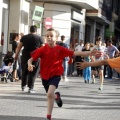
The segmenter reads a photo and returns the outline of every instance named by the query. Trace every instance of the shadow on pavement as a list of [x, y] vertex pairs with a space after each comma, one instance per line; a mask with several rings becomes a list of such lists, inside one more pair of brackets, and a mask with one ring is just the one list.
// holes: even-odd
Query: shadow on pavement
[[[41, 117], [35, 117], [21, 116], [6, 116], [0, 115], [0, 120], [45, 120], [45, 118]], [[58, 118], [52, 118], [55, 120], [68, 120], [68, 119], [58, 119], [60, 118], [56, 119]], [[70, 119], [69, 120], [73, 120], [74, 119]]]

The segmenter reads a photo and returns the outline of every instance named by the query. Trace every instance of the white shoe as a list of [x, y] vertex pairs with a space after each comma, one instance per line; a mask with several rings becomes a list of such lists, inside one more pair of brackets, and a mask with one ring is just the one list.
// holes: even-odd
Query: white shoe
[[67, 82], [70, 80], [66, 77], [64, 81]]
[[30, 89], [29, 88], [28, 93], [34, 93], [36, 92], [32, 89]]

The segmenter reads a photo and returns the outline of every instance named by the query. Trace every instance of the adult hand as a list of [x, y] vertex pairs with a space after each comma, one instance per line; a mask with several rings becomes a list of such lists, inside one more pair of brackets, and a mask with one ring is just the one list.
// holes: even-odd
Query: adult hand
[[99, 57], [103, 56], [104, 53], [99, 51], [95, 49], [94, 48], [91, 52], [91, 55], [94, 56], [99, 56]]
[[87, 62], [77, 62], [77, 68], [82, 69], [86, 68], [87, 66], [88, 68]]
[[91, 52], [91, 56], [95, 56], [98, 51], [95, 49], [94, 48]]

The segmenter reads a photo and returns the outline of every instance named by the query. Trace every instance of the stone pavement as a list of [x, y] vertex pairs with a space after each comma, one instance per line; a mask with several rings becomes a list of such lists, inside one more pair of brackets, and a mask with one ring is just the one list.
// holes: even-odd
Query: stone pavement
[[[107, 81], [106, 79], [104, 82], [104, 87], [102, 91], [98, 90], [99, 85], [99, 81], [97, 78], [96, 84], [85, 84], [83, 80], [83, 78], [77, 77], [68, 77], [69, 81], [65, 82], [61, 81], [60, 84], [59, 88], [56, 90], [61, 92], [61, 94], [64, 104], [62, 108], [58, 108], [56, 104], [55, 105], [53, 111], [53, 119], [51, 120], [120, 120], [120, 80]], [[41, 84], [40, 78], [39, 77], [36, 81], [35, 86], [36, 93], [32, 94], [27, 93], [27, 88], [25, 92], [22, 92], [20, 88], [20, 82], [16, 82], [10, 83], [12, 82], [6, 83], [0, 83], [0, 120], [43, 120], [46, 115], [46, 95], [43, 87]]]

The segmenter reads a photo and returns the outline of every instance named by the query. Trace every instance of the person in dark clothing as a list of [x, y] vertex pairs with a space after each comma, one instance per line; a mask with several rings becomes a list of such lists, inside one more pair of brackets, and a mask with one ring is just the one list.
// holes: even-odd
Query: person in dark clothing
[[[20, 60], [20, 55], [18, 55], [18, 60], [14, 61], [14, 69], [13, 76], [16, 82], [17, 81], [20, 79], [21, 79], [21, 70], [19, 68], [21, 67]], [[12, 42], [12, 47], [13, 57], [15, 55], [16, 49], [18, 45], [20, 39], [20, 35], [18, 33], [14, 33], [12, 37], [13, 41]]]
[[[70, 58], [66, 57], [63, 59], [63, 64], [64, 72], [62, 76], [64, 81], [68, 81], [67, 77], [68, 67], [68, 59]], [[64, 44], [65, 36], [63, 34], [61, 37], [61, 41], [57, 41], [56, 44], [57, 44], [64, 47], [68, 49], [68, 46], [65, 42]]]
[[43, 41], [41, 37], [36, 34], [37, 32], [37, 27], [34, 25], [33, 24], [30, 28], [30, 34], [24, 35], [21, 39], [16, 51], [15, 58], [16, 60], [17, 58], [19, 53], [22, 47], [23, 47], [21, 59], [22, 74], [22, 78], [21, 87], [23, 92], [27, 84], [29, 88], [28, 92], [30, 93], [34, 93], [35, 92], [34, 89], [34, 83], [36, 78], [38, 74], [40, 69], [39, 66], [39, 60], [35, 61], [34, 62], [34, 71], [30, 72], [28, 71], [27, 66], [28, 68], [27, 62], [29, 58], [30, 60], [31, 55], [30, 57], [31, 52], [40, 47], [43, 45]]

